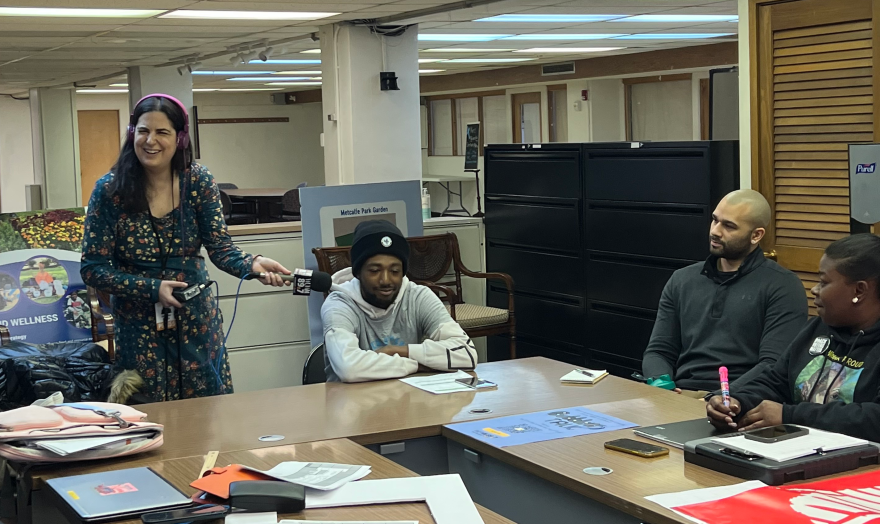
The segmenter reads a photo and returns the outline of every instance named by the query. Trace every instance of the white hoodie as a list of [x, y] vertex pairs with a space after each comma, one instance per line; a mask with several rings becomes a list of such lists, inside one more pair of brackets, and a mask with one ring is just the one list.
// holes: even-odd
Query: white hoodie
[[[333, 275], [334, 291], [329, 295], [322, 308], [325, 349], [325, 369], [328, 381], [358, 382], [401, 377], [415, 373], [420, 365], [437, 370], [473, 369], [477, 363], [477, 355], [472, 341], [459, 325], [452, 319], [439, 298], [427, 287], [415, 284], [404, 277], [400, 291], [392, 305], [385, 309], [372, 306], [363, 299], [359, 280], [352, 276], [351, 269], [347, 268]], [[408, 344], [409, 358], [377, 352], [388, 345], [401, 345]]]

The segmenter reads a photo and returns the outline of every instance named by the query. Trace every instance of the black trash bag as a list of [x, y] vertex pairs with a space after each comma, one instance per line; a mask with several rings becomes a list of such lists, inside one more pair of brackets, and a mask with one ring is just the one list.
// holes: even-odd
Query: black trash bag
[[57, 391], [62, 393], [66, 402], [102, 400], [102, 391], [111, 374], [111, 365], [106, 351], [98, 345], [90, 343], [63, 343], [39, 345], [12, 342], [0, 348], [0, 409], [6, 410], [30, 404], [39, 399], [45, 398]]

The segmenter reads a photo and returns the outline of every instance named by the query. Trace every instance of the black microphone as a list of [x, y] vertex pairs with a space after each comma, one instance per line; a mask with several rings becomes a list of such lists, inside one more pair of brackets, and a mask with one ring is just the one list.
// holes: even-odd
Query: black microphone
[[[302, 269], [297, 268], [289, 275], [285, 275], [278, 273], [282, 280], [292, 282], [293, 294], [306, 296], [311, 294], [312, 290], [320, 293], [330, 291], [332, 284], [332, 279], [329, 273], [314, 270]], [[266, 273], [250, 273], [243, 278], [249, 280], [263, 278]]]

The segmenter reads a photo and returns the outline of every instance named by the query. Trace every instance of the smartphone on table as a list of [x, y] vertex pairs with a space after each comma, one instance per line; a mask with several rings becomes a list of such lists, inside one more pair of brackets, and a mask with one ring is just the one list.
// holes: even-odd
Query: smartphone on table
[[605, 448], [635, 455], [642, 457], [649, 458], [668, 455], [669, 451], [668, 448], [654, 445], [631, 439], [624, 438], [603, 443]]
[[220, 520], [224, 519], [229, 509], [227, 506], [211, 504], [202, 505], [172, 510], [147, 513], [142, 515], [141, 519], [144, 524], [174, 524], [203, 521]]
[[783, 424], [749, 431], [744, 433], [745, 439], [766, 443], [774, 443], [802, 436], [809, 433], [810, 429], [788, 424]]
[[480, 389], [495, 388], [498, 386], [495, 383], [484, 379], [480, 379], [477, 377], [469, 377], [465, 378], [456, 379], [457, 384], [458, 383], [474, 389]]

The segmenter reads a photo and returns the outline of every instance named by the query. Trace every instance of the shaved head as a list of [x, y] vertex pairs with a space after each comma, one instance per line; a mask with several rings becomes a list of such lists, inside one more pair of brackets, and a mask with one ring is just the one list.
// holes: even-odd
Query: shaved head
[[721, 200], [729, 206], [740, 208], [738, 214], [741, 219], [749, 223], [752, 229], [757, 228], [767, 228], [771, 220], [771, 210], [769, 204], [761, 193], [750, 189], [739, 189], [728, 194]]

